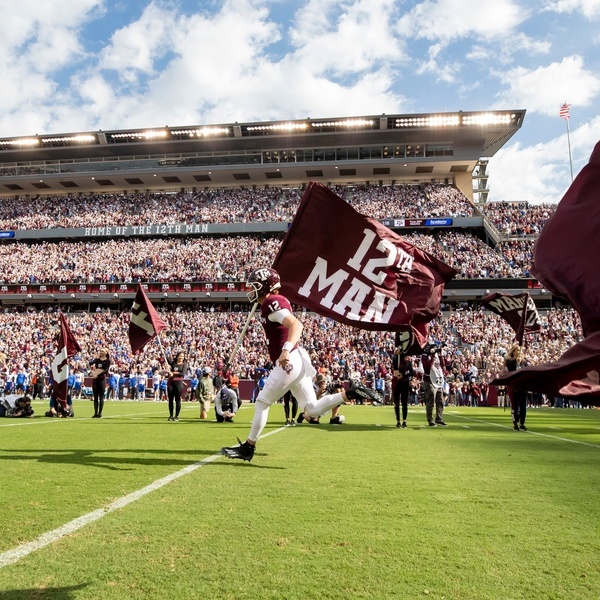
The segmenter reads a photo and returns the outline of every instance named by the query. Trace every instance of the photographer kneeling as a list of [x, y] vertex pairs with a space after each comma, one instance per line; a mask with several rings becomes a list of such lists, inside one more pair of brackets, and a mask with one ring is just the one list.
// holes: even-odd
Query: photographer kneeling
[[34, 416], [34, 411], [31, 405], [31, 398], [26, 395], [24, 396], [12, 394], [4, 397], [0, 405], [0, 416], [12, 418], [30, 418]]
[[238, 409], [238, 401], [236, 392], [230, 389], [224, 384], [219, 393], [218, 392], [214, 399], [216, 418], [217, 422], [233, 422], [233, 418]]

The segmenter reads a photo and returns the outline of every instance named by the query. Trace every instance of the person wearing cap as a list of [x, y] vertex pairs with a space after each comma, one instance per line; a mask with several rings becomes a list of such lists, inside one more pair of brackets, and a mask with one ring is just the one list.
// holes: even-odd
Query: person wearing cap
[[205, 419], [207, 418], [211, 400], [215, 397], [215, 388], [213, 382], [211, 367], [206, 366], [202, 371], [202, 374], [196, 389], [196, 398], [200, 404], [200, 419]]
[[238, 409], [238, 405], [237, 394], [225, 384], [216, 395], [214, 400], [216, 417], [217, 422], [233, 422], [233, 419]]

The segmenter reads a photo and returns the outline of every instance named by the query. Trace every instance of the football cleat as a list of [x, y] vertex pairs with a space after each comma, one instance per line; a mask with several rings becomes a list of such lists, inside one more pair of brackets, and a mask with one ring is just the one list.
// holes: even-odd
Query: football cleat
[[376, 390], [363, 386], [357, 381], [353, 381], [350, 386], [348, 390], [346, 390], [346, 395], [349, 399], [354, 400], [369, 400], [373, 402], [377, 402], [381, 403], [382, 399], [381, 395]]
[[236, 459], [240, 459], [246, 461], [251, 461], [254, 455], [255, 449], [255, 445], [249, 444], [247, 441], [243, 442], [238, 438], [238, 446], [229, 447], [225, 447], [221, 448], [220, 453], [229, 458]]

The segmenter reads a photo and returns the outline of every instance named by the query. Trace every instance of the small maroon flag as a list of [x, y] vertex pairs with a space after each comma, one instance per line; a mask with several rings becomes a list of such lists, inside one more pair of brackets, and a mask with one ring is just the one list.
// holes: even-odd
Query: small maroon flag
[[[282, 278], [282, 291], [292, 302], [306, 307], [335, 320], [361, 329], [408, 331], [422, 347], [427, 341], [428, 324], [439, 312], [444, 285], [455, 276], [456, 270], [411, 244], [376, 220], [360, 214], [341, 198], [322, 184], [310, 182], [304, 194], [297, 212], [273, 265]], [[407, 348], [412, 345], [411, 340], [406, 339]]]
[[81, 351], [81, 347], [73, 335], [69, 325], [62, 312], [59, 312], [59, 332], [57, 338], [57, 353], [52, 364], [52, 385], [54, 398], [65, 409], [67, 405], [68, 385], [69, 368], [68, 365], [68, 360], [77, 353]]
[[528, 367], [497, 379], [492, 383], [517, 385], [531, 391], [540, 391], [551, 395], [576, 396], [599, 393], [600, 353], [600, 278], [595, 276], [600, 248], [600, 201], [600, 142], [594, 149], [589, 162], [581, 171], [557, 206], [556, 210], [544, 227], [534, 247], [534, 261], [531, 271], [541, 284], [554, 295], [567, 299], [579, 314], [585, 339], [574, 345], [555, 362]]
[[515, 332], [517, 342], [522, 345], [523, 337], [525, 333], [530, 333], [540, 331], [541, 325], [538, 312], [534, 302], [528, 292], [516, 295], [511, 295], [500, 292], [496, 292], [487, 295], [481, 299], [481, 303], [484, 307], [500, 316], [512, 327]]
[[140, 283], [132, 306], [131, 313], [129, 331], [129, 339], [133, 355], [138, 352], [162, 330], [167, 328], [166, 324], [161, 318], [147, 297], [141, 284]]

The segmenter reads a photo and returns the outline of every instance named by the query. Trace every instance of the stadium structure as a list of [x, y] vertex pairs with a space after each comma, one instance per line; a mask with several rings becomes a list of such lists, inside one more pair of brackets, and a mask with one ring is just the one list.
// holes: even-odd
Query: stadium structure
[[[416, 219], [393, 213], [381, 221], [399, 233], [455, 229], [475, 234], [492, 246], [501, 240], [500, 234], [477, 208], [484, 205], [488, 196], [488, 161], [523, 125], [525, 109], [484, 112], [465, 112], [385, 115], [276, 121], [72, 133], [0, 138], [0, 199], [11, 198], [27, 203], [32, 197], [63, 196], [67, 204], [73, 196], [148, 193], [169, 193], [228, 188], [303, 188], [310, 180], [333, 186], [421, 184], [429, 182], [449, 184], [459, 189], [475, 206], [473, 217], [440, 216], [430, 219]], [[107, 213], [105, 226], [0, 231], [2, 243], [21, 242], [28, 243], [175, 236], [224, 236], [240, 234], [283, 235], [289, 223], [183, 223], [168, 226], [159, 222], [142, 227], [115, 226]], [[83, 306], [116, 305], [133, 298], [137, 285], [57, 284], [8, 284], [0, 286], [0, 300], [3, 304], [65, 302]], [[244, 282], [176, 282], [148, 284], [148, 296], [171, 302], [216, 302], [245, 300]], [[477, 299], [489, 291], [500, 290], [518, 293], [528, 289], [538, 304], [550, 301], [550, 295], [531, 279], [476, 279], [451, 281], [444, 294], [450, 299]]]

